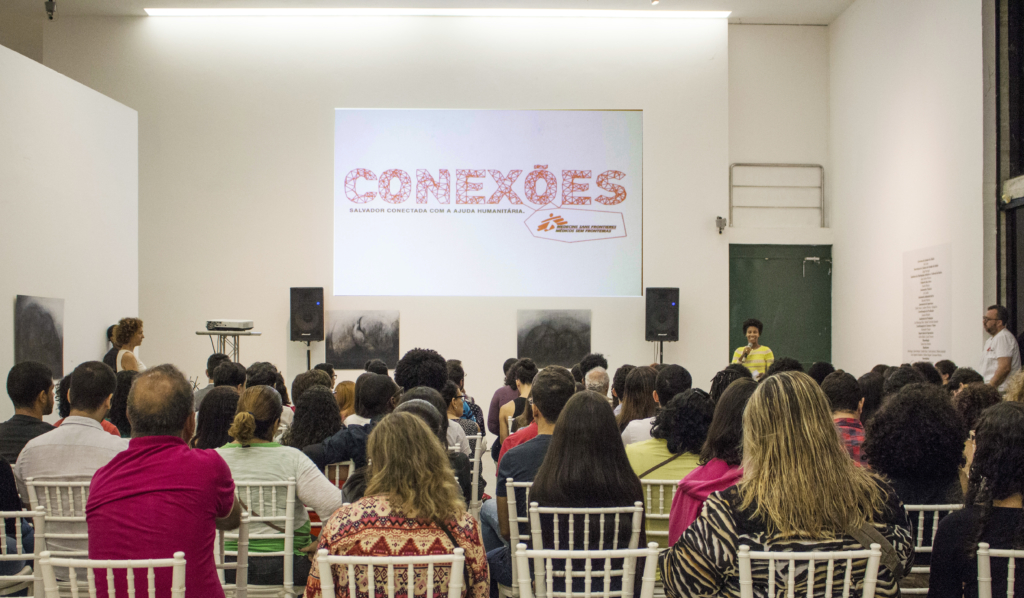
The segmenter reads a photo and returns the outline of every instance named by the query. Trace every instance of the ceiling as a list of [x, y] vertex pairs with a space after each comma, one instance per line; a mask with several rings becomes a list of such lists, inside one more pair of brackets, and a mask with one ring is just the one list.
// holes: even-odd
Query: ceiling
[[[855, 0], [662, 0], [658, 6], [652, 6], [649, 0], [364, 0], [67, 0], [56, 0], [58, 17], [95, 16], [145, 16], [143, 8], [222, 8], [377, 7], [486, 8], [537, 8], [663, 10], [699, 10], [732, 11], [729, 21], [733, 23], [794, 24], [805, 25], [828, 25]], [[44, 15], [43, 0], [0, 0], [4, 3], [17, 4], [20, 10]]]

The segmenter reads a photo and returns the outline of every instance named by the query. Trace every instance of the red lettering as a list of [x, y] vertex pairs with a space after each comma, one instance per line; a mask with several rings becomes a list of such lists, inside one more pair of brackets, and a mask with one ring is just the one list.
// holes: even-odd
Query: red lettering
[[435, 182], [428, 170], [421, 169], [417, 169], [417, 203], [423, 204], [427, 202], [427, 196], [428, 192], [433, 193], [440, 204], [448, 204], [450, 200], [450, 175], [448, 169], [439, 169], [439, 180]]
[[358, 168], [351, 171], [346, 175], [345, 184], [346, 195], [349, 200], [355, 203], [366, 203], [371, 201], [376, 197], [376, 193], [371, 191], [360, 195], [357, 190], [356, 186], [358, 178], [363, 178], [369, 181], [377, 180], [376, 174], [367, 169]]
[[588, 191], [589, 187], [588, 183], [579, 184], [575, 182], [576, 179], [591, 178], [591, 170], [562, 170], [562, 205], [591, 205], [591, 197], [587, 196], [576, 196], [575, 193]]
[[469, 196], [468, 193], [472, 191], [480, 191], [483, 187], [482, 183], [469, 182], [468, 178], [482, 178], [486, 175], [484, 170], [469, 170], [457, 169], [456, 172], [457, 181], [456, 186], [456, 204], [484, 204], [486, 199], [485, 196]]
[[626, 199], [627, 195], [625, 188], [623, 186], [612, 183], [611, 180], [619, 180], [625, 178], [626, 174], [620, 171], [610, 170], [599, 175], [597, 179], [597, 185], [602, 189], [614, 193], [613, 197], [602, 195], [595, 198], [595, 201], [604, 205], [615, 205], [620, 203]]
[[523, 170], [511, 170], [506, 178], [499, 170], [489, 170], [491, 177], [496, 181], [498, 188], [487, 203], [493, 204], [497, 204], [503, 199], [507, 199], [513, 204], [522, 204], [522, 202], [511, 186], [521, 174]]
[[[379, 179], [378, 190], [382, 199], [388, 203], [397, 204], [402, 203], [408, 199], [411, 193], [411, 180], [408, 174], [404, 171], [396, 169], [385, 170]], [[399, 178], [401, 185], [397, 194], [391, 194], [391, 181], [395, 178]]]
[[[554, 174], [546, 170], [547, 165], [536, 165], [535, 170], [530, 173], [525, 180], [525, 195], [527, 200], [537, 205], [544, 205], [551, 202], [557, 192], [557, 180]], [[539, 179], [543, 179], [546, 184], [546, 188], [542, 194], [537, 194], [536, 185]]]

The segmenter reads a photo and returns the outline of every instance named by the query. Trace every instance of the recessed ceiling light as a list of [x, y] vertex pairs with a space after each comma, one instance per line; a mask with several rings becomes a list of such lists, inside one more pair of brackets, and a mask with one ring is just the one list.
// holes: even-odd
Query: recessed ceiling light
[[460, 17], [564, 17], [587, 18], [708, 19], [728, 18], [730, 11], [667, 11], [556, 9], [520, 9], [414, 8], [145, 8], [146, 15], [162, 17], [206, 17], [291, 16], [333, 16], [348, 17], [371, 16], [437, 16]]

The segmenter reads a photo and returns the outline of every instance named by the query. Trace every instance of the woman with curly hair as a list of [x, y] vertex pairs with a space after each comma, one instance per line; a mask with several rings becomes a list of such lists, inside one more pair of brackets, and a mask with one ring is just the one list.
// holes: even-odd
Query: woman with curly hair
[[114, 340], [120, 347], [116, 357], [117, 372], [128, 370], [140, 372], [146, 369], [145, 365], [134, 353], [135, 348], [141, 345], [144, 338], [143, 327], [143, 321], [138, 318], [122, 318], [114, 328]]
[[[710, 494], [699, 517], [682, 534], [677, 542], [659, 556], [666, 596], [670, 598], [716, 596], [739, 598], [739, 547], [746, 544], [753, 551], [794, 552], [826, 552], [861, 548], [853, 535], [869, 525], [889, 541], [905, 570], [913, 561], [913, 538], [905, 511], [891, 488], [875, 474], [854, 464], [843, 445], [833, 423], [830, 402], [812, 378], [799, 372], [780, 372], [764, 379], [756, 388], [743, 413], [743, 478], [738, 485]], [[807, 567], [797, 568], [790, 592], [810, 595], [808, 583], [819, 596], [829, 582], [823, 566], [810, 581]], [[851, 563], [837, 562], [831, 581], [839, 585], [845, 574], [859, 580], [865, 575], [866, 558]], [[892, 570], [880, 566], [875, 595], [884, 598], [900, 596]], [[754, 586], [762, 593], [769, 575], [768, 563], [755, 560], [751, 571]]]
[[767, 370], [774, 362], [774, 356], [771, 349], [760, 344], [760, 338], [763, 332], [763, 322], [752, 318], [743, 322], [742, 327], [743, 334], [748, 341], [747, 345], [736, 349], [731, 363], [745, 366], [756, 380], [765, 375]]
[[[694, 470], [698, 465], [700, 452], [706, 440], [714, 413], [715, 407], [708, 394], [700, 389], [690, 389], [673, 397], [655, 416], [650, 439], [626, 445], [626, 453], [630, 466], [639, 479], [680, 480]], [[657, 531], [664, 532], [668, 530], [668, 521], [647, 521], [648, 532]], [[668, 546], [661, 540], [662, 548]]]
[[[978, 382], [963, 385], [961, 389], [953, 399], [953, 406], [967, 427], [970, 437], [974, 436], [980, 414], [989, 407], [1001, 402], [1002, 398], [996, 388], [988, 384]], [[959, 477], [962, 490], [965, 494], [968, 489], [968, 476], [972, 461], [974, 448], [974, 444], [969, 438], [964, 446], [965, 465], [960, 468]]]
[[[975, 445], [964, 509], [947, 515], [940, 521], [933, 545], [929, 589], [929, 598], [975, 598], [977, 594], [977, 569], [976, 550], [979, 542], [988, 543], [991, 548], [1024, 550], [1024, 512], [1021, 505], [1024, 500], [1024, 403], [1002, 402], [983, 411], [978, 420], [975, 436], [970, 443]], [[991, 561], [992, 596], [1006, 596], [1007, 572], [1007, 559], [996, 558]], [[1015, 584], [1017, 588], [1024, 587], [1024, 569], [1017, 567]]]
[[[470, 598], [487, 598], [490, 584], [488, 569], [477, 522], [467, 511], [444, 450], [435, 433], [413, 413], [395, 412], [381, 419], [369, 436], [367, 450], [369, 461], [368, 480], [364, 496], [350, 505], [341, 506], [324, 524], [318, 547], [335, 555], [361, 555], [392, 556], [415, 554], [432, 554], [435, 548], [448, 553], [459, 547], [465, 551], [465, 597]], [[333, 575], [335, 586], [341, 594], [347, 592], [349, 584], [347, 568], [335, 565], [330, 571], [321, 571], [314, 562], [306, 585], [305, 598], [335, 598], [322, 596], [321, 581], [322, 575]], [[446, 595], [451, 572], [448, 566], [433, 567], [435, 595]], [[412, 594], [405, 567], [395, 567], [393, 583], [397, 594]], [[366, 572], [358, 571], [356, 586], [367, 588]], [[416, 585], [428, 583], [421, 579]]]
[[658, 372], [655, 368], [648, 366], [640, 366], [630, 371], [626, 378], [622, 403], [620, 412], [617, 417], [617, 424], [621, 435], [629, 423], [635, 420], [645, 419], [654, 416], [658, 409], [658, 405], [653, 396], [656, 386]]
[[731, 383], [716, 404], [705, 442], [701, 448], [698, 466], [681, 480], [672, 503], [669, 522], [669, 545], [674, 544], [685, 529], [689, 527], [698, 516], [711, 493], [724, 490], [736, 484], [742, 475], [742, 419], [744, 410], [757, 385], [750, 376]]
[[298, 398], [293, 422], [291, 426], [282, 438], [282, 444], [302, 450], [306, 446], [320, 443], [341, 429], [342, 423], [332, 391], [324, 386], [317, 385], [309, 388]]
[[197, 426], [195, 434], [189, 443], [190, 448], [207, 449], [215, 449], [220, 448], [231, 442], [231, 437], [228, 431], [233, 422], [239, 398], [239, 394], [234, 388], [226, 386], [219, 386], [209, 391], [202, 402], [197, 417]]
[[964, 462], [963, 447], [968, 435], [966, 427], [941, 388], [928, 383], [916, 383], [905, 386], [889, 397], [868, 424], [862, 449], [863, 457], [875, 471], [886, 476], [899, 497], [906, 504], [957, 504], [962, 502], [963, 495], [958, 480], [958, 469]]

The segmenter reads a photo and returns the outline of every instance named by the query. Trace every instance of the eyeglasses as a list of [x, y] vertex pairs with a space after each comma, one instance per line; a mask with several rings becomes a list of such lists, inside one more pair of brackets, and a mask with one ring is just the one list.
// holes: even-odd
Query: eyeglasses
[[997, 318], [988, 318], [987, 316], [983, 316], [983, 322], [996, 321], [999, 319]]

